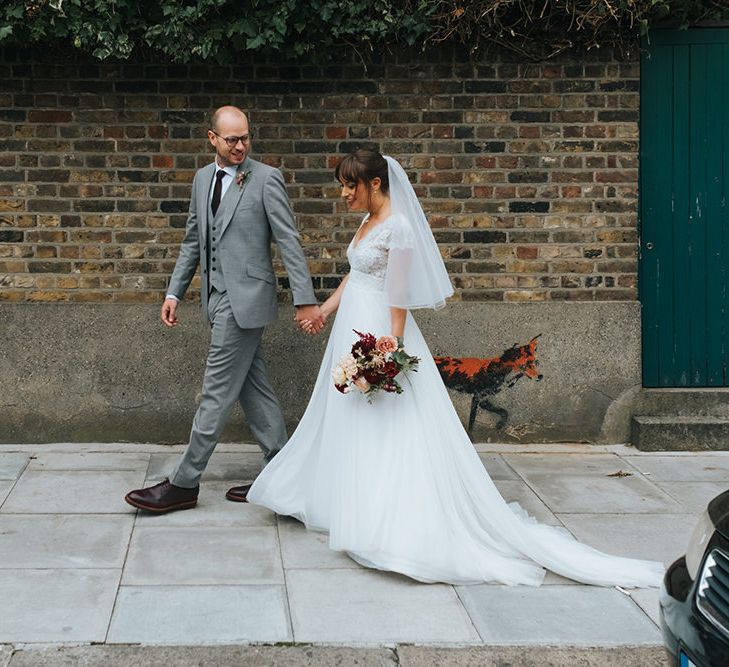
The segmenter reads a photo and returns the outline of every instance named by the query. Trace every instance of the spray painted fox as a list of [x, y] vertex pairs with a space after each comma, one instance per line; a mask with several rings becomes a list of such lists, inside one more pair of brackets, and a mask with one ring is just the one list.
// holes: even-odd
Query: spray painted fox
[[511, 387], [523, 376], [540, 381], [543, 377], [537, 370], [536, 346], [540, 333], [524, 345], [514, 345], [498, 357], [488, 358], [471, 358], [433, 357], [445, 384], [449, 388], [463, 393], [472, 394], [472, 399], [467, 431], [471, 432], [479, 406], [500, 416], [496, 425], [499, 430], [506, 424], [508, 412], [504, 409], [494, 405], [489, 398], [500, 392], [503, 386]]

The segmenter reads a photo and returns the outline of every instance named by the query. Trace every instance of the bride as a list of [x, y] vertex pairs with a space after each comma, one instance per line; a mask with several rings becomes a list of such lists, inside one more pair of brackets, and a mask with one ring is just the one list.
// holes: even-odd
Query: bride
[[[363, 148], [344, 158], [335, 171], [349, 209], [368, 212], [346, 251], [351, 270], [322, 308], [324, 315], [337, 314], [309, 404], [293, 436], [277, 456], [263, 470], [247, 494], [248, 501], [297, 518], [310, 529], [329, 532], [329, 548], [343, 551], [363, 566], [398, 572], [420, 581], [465, 584], [488, 582], [541, 585], [546, 569], [583, 583], [607, 586], [645, 587], [659, 585], [663, 570], [662, 564], [607, 555], [580, 543], [560, 529], [537, 523], [516, 504], [506, 504], [488, 475], [461, 424], [410, 309], [442, 307], [453, 291], [430, 228], [405, 171], [394, 159]], [[406, 352], [421, 358], [418, 372], [406, 375], [401, 395], [377, 393], [371, 403], [359, 391], [343, 394], [336, 390], [331, 373], [337, 361], [350, 350], [356, 338], [354, 330], [404, 338]]]

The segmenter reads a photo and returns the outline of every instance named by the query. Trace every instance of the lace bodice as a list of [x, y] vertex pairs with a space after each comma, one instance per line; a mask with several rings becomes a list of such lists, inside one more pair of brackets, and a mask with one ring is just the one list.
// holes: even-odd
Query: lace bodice
[[384, 282], [388, 261], [388, 255], [392, 234], [392, 218], [388, 218], [363, 237], [355, 247], [353, 238], [347, 251], [347, 256], [351, 270], [370, 275]]

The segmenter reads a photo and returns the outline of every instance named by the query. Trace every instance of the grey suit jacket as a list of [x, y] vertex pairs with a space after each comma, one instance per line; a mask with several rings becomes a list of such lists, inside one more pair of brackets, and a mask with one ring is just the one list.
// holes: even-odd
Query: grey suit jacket
[[[262, 327], [274, 320], [277, 314], [276, 278], [273, 270], [270, 246], [272, 238], [278, 245], [289, 279], [295, 305], [313, 304], [317, 302], [282, 176], [279, 170], [248, 158], [239, 167], [238, 171], [250, 172], [241, 187], [235, 181], [228, 188], [221, 202], [215, 222], [219, 226], [215, 254], [222, 269], [229, 298], [236, 322], [242, 328]], [[208, 223], [210, 192], [216, 169], [215, 163], [198, 170], [194, 178], [186, 233], [167, 291], [181, 299], [200, 263], [202, 280], [201, 299], [204, 317], [208, 320], [209, 269], [207, 265]]]

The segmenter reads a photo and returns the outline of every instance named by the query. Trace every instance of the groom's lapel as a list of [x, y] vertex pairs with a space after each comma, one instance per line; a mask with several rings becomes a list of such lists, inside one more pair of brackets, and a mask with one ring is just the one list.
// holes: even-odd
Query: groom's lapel
[[[236, 175], [236, 179], [229, 187], [221, 203], [221, 226], [220, 235], [222, 236], [230, 222], [237, 207], [246, 189], [248, 182], [252, 175], [250, 162], [247, 158], [238, 168]], [[238, 176], [244, 172], [249, 172], [242, 184], [238, 185], [237, 180]]]
[[216, 168], [215, 162], [203, 168], [197, 180], [196, 191], [197, 216], [199, 226], [203, 240], [207, 242], [208, 226], [208, 212], [210, 208], [210, 189]]

